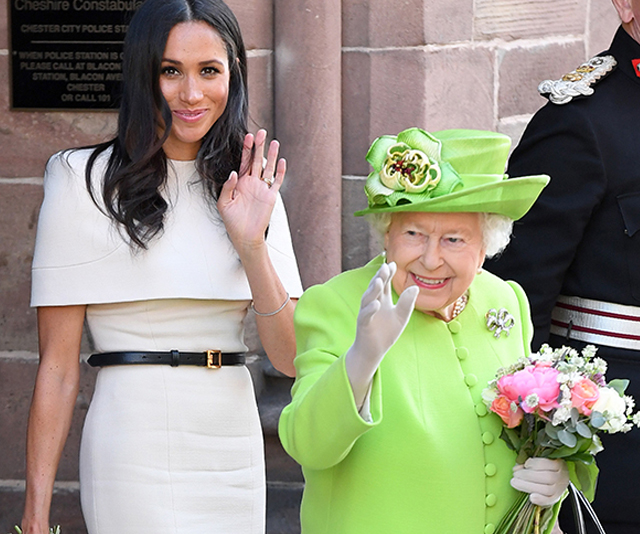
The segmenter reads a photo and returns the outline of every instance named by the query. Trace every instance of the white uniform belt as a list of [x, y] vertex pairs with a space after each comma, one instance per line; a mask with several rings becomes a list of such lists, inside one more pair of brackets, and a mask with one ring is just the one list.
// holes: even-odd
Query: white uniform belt
[[550, 333], [572, 339], [594, 344], [640, 351], [640, 307], [629, 306], [576, 297], [569, 297], [560, 295], [552, 312]]

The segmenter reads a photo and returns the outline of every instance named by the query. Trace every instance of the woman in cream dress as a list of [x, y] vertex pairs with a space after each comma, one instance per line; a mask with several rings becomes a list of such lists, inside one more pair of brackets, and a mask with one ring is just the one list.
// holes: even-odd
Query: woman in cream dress
[[243, 365], [243, 321], [249, 306], [254, 309], [261, 342], [276, 369], [293, 375], [294, 340], [292, 323], [293, 303], [302, 292], [284, 208], [278, 192], [286, 172], [275, 141], [266, 147], [266, 132], [247, 134], [246, 54], [236, 19], [222, 0], [147, 0], [134, 16], [127, 35], [123, 65], [124, 85], [117, 138], [95, 147], [54, 154], [46, 167], [44, 200], [40, 215], [33, 267], [32, 305], [38, 308], [40, 362], [28, 425], [26, 502], [22, 524], [24, 534], [48, 533], [50, 505], [56, 470], [67, 435], [78, 390], [80, 341], [85, 318], [97, 352], [88, 362], [101, 367], [83, 432], [80, 465], [82, 507], [89, 534], [263, 533], [265, 500], [263, 445], [250, 372]]

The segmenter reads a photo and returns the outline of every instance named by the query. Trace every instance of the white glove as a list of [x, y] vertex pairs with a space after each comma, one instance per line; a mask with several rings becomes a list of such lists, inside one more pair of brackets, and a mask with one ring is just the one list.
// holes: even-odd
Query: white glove
[[569, 484], [569, 474], [565, 461], [560, 459], [536, 458], [529, 458], [523, 465], [517, 464], [513, 469], [513, 477], [510, 482], [513, 488], [522, 492], [529, 493], [529, 498], [532, 504], [546, 507], [551, 506], [558, 502]]
[[396, 305], [392, 304], [391, 283], [396, 270], [396, 263], [382, 265], [371, 281], [361, 300], [361, 304], [358, 316], [355, 341], [345, 354], [345, 365], [357, 407], [361, 408], [375, 373], [386, 352], [394, 345], [406, 326], [414, 307], [419, 291], [418, 286], [412, 286], [403, 291]]

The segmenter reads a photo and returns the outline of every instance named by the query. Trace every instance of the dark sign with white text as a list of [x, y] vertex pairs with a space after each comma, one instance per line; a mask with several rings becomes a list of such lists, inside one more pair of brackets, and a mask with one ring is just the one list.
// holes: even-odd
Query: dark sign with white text
[[10, 0], [12, 103], [13, 109], [112, 109], [117, 107], [122, 77], [122, 46], [128, 22], [136, 9], [142, 4], [142, 0]]

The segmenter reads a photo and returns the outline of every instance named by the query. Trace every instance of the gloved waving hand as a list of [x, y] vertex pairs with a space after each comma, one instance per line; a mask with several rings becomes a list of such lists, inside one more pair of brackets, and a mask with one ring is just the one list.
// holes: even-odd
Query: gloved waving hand
[[345, 355], [345, 365], [357, 407], [361, 408], [374, 375], [384, 356], [397, 340], [406, 326], [414, 307], [419, 291], [418, 286], [412, 286], [404, 290], [395, 306], [392, 300], [391, 285], [396, 269], [396, 263], [383, 264], [372, 279], [362, 298], [358, 316], [355, 340]]
[[558, 502], [569, 485], [569, 475], [567, 466], [565, 461], [560, 459], [536, 458], [528, 458], [524, 464], [517, 464], [513, 469], [513, 477], [510, 483], [515, 489], [529, 494], [530, 503], [541, 506], [551, 506]]

